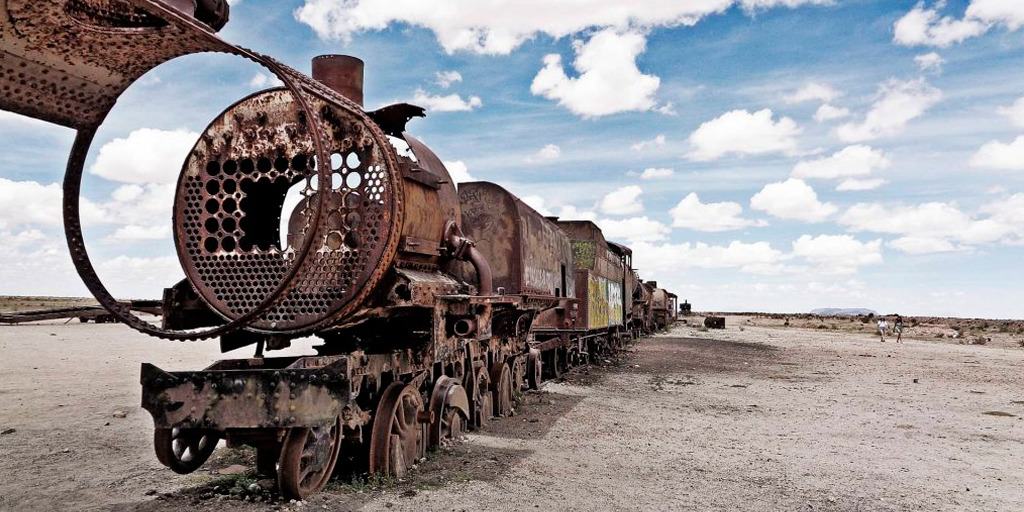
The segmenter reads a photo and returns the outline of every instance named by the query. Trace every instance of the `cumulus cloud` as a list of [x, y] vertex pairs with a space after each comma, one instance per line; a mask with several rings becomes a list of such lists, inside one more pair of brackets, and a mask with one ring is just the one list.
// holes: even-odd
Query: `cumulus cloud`
[[502, 0], [487, 2], [472, 0], [438, 0], [430, 2], [395, 2], [391, 0], [307, 0], [294, 14], [297, 20], [310, 26], [320, 38], [349, 42], [359, 32], [384, 30], [393, 23], [423, 27], [433, 32], [445, 52], [467, 51], [485, 54], [508, 54], [524, 42], [542, 33], [557, 39], [591, 29], [646, 29], [660, 27], [692, 26], [706, 16], [721, 13], [737, 4], [749, 12], [776, 7], [792, 7], [829, 4], [832, 0], [709, 0], [677, 1], [647, 0], [628, 3], [612, 0]]
[[1001, 170], [1010, 170], [1017, 171], [1024, 170], [1024, 136], [1019, 136], [1014, 141], [1007, 143], [992, 141], [985, 144], [974, 154], [970, 161], [971, 167]]
[[540, 149], [535, 153], [526, 159], [527, 162], [536, 163], [551, 161], [557, 159], [561, 156], [561, 150], [559, 146], [554, 144], [547, 144]]
[[790, 175], [796, 178], [831, 179], [851, 177], [861, 177], [869, 175], [876, 170], [887, 168], [892, 164], [883, 152], [864, 145], [851, 145], [830, 156], [814, 160], [798, 162]]
[[[34, 181], [15, 181], [0, 177], [0, 229], [28, 228], [34, 226], [56, 227], [62, 225], [62, 202], [63, 194], [61, 185], [57, 183], [44, 184]], [[80, 212], [84, 223], [106, 222], [109, 216], [95, 203], [83, 197], [80, 202]]]
[[651, 110], [655, 105], [654, 96], [660, 85], [660, 78], [642, 73], [636, 65], [636, 57], [644, 51], [646, 42], [642, 34], [630, 32], [622, 33], [609, 29], [595, 34], [585, 43], [578, 42], [574, 44], [576, 58], [573, 65], [579, 76], [569, 77], [565, 71], [559, 54], [550, 54], [544, 57], [544, 66], [535, 77], [531, 85], [531, 93], [556, 101], [575, 114], [585, 117], [598, 117], [622, 112]]
[[454, 112], [471, 111], [482, 106], [482, 99], [475, 95], [464, 100], [460, 94], [436, 95], [432, 95], [421, 89], [416, 89], [412, 103], [423, 107], [429, 111], [442, 112]]
[[605, 195], [600, 201], [599, 208], [603, 213], [611, 215], [628, 215], [643, 212], [643, 205], [640, 199], [642, 192], [641, 187], [634, 185], [630, 185], [619, 188]]
[[850, 110], [847, 108], [834, 106], [830, 104], [822, 104], [817, 110], [814, 115], [814, 120], [820, 123], [846, 118], [850, 115]]
[[931, 86], [923, 79], [904, 81], [894, 79], [886, 82], [880, 86], [874, 102], [862, 122], [847, 123], [838, 128], [837, 135], [845, 142], [861, 142], [894, 135], [902, 132], [910, 121], [919, 117], [942, 99], [941, 91]]
[[670, 168], [647, 168], [639, 173], [633, 172], [627, 173], [632, 176], [638, 176], [643, 180], [654, 180], [670, 178], [674, 175], [674, 170]]
[[[629, 243], [644, 242], [658, 242], [666, 239], [672, 230], [660, 222], [650, 219], [646, 216], [618, 219], [603, 219], [597, 222], [606, 238], [614, 240], [624, 240]], [[563, 218], [575, 218], [567, 216], [559, 216]]]
[[946, 2], [939, 2], [935, 8], [926, 8], [924, 2], [918, 3], [914, 8], [896, 22], [894, 26], [894, 42], [906, 46], [922, 46], [945, 47], [960, 43], [970, 38], [980, 36], [996, 26], [1002, 26], [1011, 31], [1015, 31], [1024, 25], [1024, 6], [1021, 2], [1009, 0], [971, 0], [962, 18], [941, 15], [937, 9], [944, 6]]
[[250, 79], [249, 84], [250, 87], [256, 89], [260, 89], [283, 86], [283, 84], [277, 77], [266, 73], [258, 72]]
[[443, 164], [448, 171], [454, 183], [459, 184], [464, 182], [477, 181], [477, 179], [469, 173], [467, 165], [462, 161], [444, 161]]
[[435, 73], [435, 82], [441, 87], [446, 89], [455, 83], [462, 82], [463, 78], [459, 72], [454, 70], [450, 70], [448, 71], [439, 71]]
[[784, 101], [789, 104], [798, 104], [813, 101], [823, 103], [830, 103], [837, 98], [841, 96], [841, 93], [829, 85], [815, 82], [811, 82], [791, 94], [784, 97]]
[[1004, 107], [1000, 107], [998, 111], [1001, 115], [1006, 116], [1016, 127], [1024, 128], [1024, 97], [1021, 97], [1012, 104]]
[[791, 178], [785, 181], [769, 184], [751, 198], [750, 203], [752, 209], [763, 211], [773, 216], [783, 219], [807, 222], [819, 222], [823, 221], [837, 211], [837, 207], [831, 203], [821, 202], [813, 188], [800, 179]]
[[945, 60], [936, 52], [932, 52], [924, 54], [918, 55], [913, 59], [921, 71], [926, 72], [930, 71], [937, 73], [941, 72]]
[[735, 268], [742, 272], [756, 274], [774, 274], [779, 272], [785, 255], [767, 242], [748, 243], [739, 241], [733, 241], [726, 245], [711, 245], [703, 242], [674, 244], [654, 244], [644, 242], [633, 244], [634, 266], [646, 275], [676, 275], [682, 270], [691, 268], [708, 269], [726, 269]]
[[134, 131], [124, 138], [116, 138], [101, 147], [95, 162], [89, 169], [91, 173], [113, 181], [125, 183], [175, 183], [187, 156], [198, 139], [199, 134], [185, 129], [167, 130], [142, 128]]
[[697, 161], [708, 161], [717, 159], [728, 154], [747, 155], [755, 155], [773, 153], [792, 154], [797, 148], [797, 135], [802, 131], [793, 120], [787, 117], [781, 117], [777, 122], [773, 118], [773, 112], [769, 108], [752, 113], [745, 110], [736, 110], [728, 112], [712, 120], [705, 122], [688, 137], [691, 148], [688, 158]]
[[666, 138], [662, 133], [652, 139], [648, 140], [644, 140], [631, 145], [631, 149], [634, 151], [644, 151], [650, 148], [660, 147], [664, 146], [666, 142]]
[[913, 255], [950, 252], [962, 250], [948, 240], [939, 238], [913, 237], [901, 237], [891, 241], [887, 245], [904, 253]]
[[702, 203], [697, 193], [691, 192], [674, 207], [670, 211], [673, 221], [673, 227], [683, 228], [706, 232], [717, 232], [734, 230], [752, 226], [764, 226], [765, 222], [746, 219], [742, 217], [743, 207], [738, 203], [732, 202]]
[[1001, 201], [993, 201], [982, 210], [988, 217], [972, 216], [963, 211], [954, 203], [932, 202], [915, 205], [902, 205], [892, 206], [876, 203], [859, 203], [852, 206], [838, 218], [838, 223], [855, 232], [861, 231], [899, 235], [901, 240], [892, 246], [905, 252], [922, 253], [928, 248], [938, 248], [944, 252], [952, 246], [986, 244], [1000, 241], [1013, 242], [1019, 240], [1021, 230], [1018, 220], [1024, 220], [1024, 195], [1019, 194]]
[[876, 240], [868, 242], [862, 242], [849, 235], [822, 235], [818, 236], [804, 235], [792, 243], [793, 251], [793, 256], [799, 257], [814, 265], [818, 272], [837, 273], [855, 273], [860, 266], [879, 264], [883, 261], [881, 252], [882, 240]]
[[849, 178], [844, 180], [837, 185], [835, 191], [866, 191], [876, 189], [886, 184], [887, 180], [878, 178], [866, 179]]

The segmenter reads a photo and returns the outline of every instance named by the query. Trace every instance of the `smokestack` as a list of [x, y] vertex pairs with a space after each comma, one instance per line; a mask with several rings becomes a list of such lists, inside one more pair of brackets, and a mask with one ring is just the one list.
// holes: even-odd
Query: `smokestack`
[[336, 92], [363, 107], [363, 92], [364, 62], [360, 59], [352, 56], [342, 55], [323, 55], [312, 58], [312, 77]]

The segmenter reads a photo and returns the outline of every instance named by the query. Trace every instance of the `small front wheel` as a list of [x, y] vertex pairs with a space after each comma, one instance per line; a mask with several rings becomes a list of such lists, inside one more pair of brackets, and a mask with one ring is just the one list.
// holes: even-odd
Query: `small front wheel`
[[219, 434], [215, 431], [193, 428], [176, 428], [154, 428], [154, 446], [157, 458], [165, 466], [180, 474], [188, 474], [202, 466], [214, 451], [220, 439]]

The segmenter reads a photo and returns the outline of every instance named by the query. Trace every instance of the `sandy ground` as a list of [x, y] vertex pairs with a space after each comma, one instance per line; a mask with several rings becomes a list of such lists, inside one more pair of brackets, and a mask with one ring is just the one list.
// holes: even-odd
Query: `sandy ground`
[[[494, 421], [492, 428], [432, 457], [403, 482], [333, 482], [326, 491], [301, 504], [252, 503], [223, 497], [226, 479], [204, 471], [181, 477], [159, 466], [150, 450], [150, 417], [139, 408], [138, 364], [144, 360], [172, 369], [198, 368], [218, 357], [216, 343], [186, 344], [156, 341], [117, 325], [36, 325], [0, 327], [0, 430], [16, 429], [0, 436], [0, 510], [520, 510], [529, 508], [567, 510], [1024, 510], [1024, 349], [1012, 346], [958, 345], [931, 339], [882, 344], [866, 333], [758, 325], [733, 316], [727, 330], [703, 332], [683, 325], [669, 334], [641, 341], [621, 358], [547, 385], [542, 392], [528, 394], [516, 417]], [[215, 471], [245, 458], [247, 454], [221, 448], [210, 465]]]

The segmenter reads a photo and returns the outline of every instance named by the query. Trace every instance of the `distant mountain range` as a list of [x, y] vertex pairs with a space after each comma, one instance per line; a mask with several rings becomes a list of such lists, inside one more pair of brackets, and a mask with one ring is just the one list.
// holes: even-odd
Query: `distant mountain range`
[[819, 308], [811, 311], [811, 314], [822, 316], [859, 316], [876, 315], [877, 313], [871, 309], [861, 308]]

